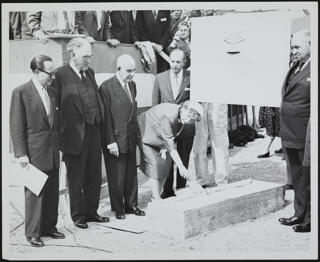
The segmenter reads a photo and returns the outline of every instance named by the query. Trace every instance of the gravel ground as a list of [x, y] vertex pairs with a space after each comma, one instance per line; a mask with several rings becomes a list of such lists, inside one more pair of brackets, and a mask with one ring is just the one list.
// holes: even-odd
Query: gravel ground
[[[46, 246], [42, 248], [32, 248], [25, 242], [24, 231], [23, 220], [19, 213], [23, 212], [23, 202], [15, 201], [14, 206], [10, 206], [10, 232], [7, 253], [10, 258], [21, 259], [60, 259], [64, 258], [77, 259], [179, 259], [206, 259], [229, 258], [237, 259], [278, 258], [292, 259], [307, 258], [317, 258], [317, 236], [313, 233], [300, 234], [293, 232], [291, 227], [280, 225], [278, 221], [279, 217], [291, 216], [293, 212], [293, 191], [289, 190], [285, 194], [286, 206], [280, 210], [259, 218], [221, 228], [184, 240], [175, 239], [152, 231], [148, 222], [148, 217], [138, 217], [128, 214], [127, 219], [143, 233], [133, 233], [121, 231], [110, 228], [115, 222], [114, 216], [110, 209], [109, 198], [102, 199], [99, 208], [100, 213], [110, 216], [112, 222], [105, 224], [90, 223], [88, 230], [82, 230], [73, 226], [68, 215], [68, 211], [64, 214], [60, 213], [58, 227], [67, 235], [65, 240], [55, 240], [43, 237]], [[280, 147], [280, 141], [276, 139], [271, 147], [271, 157], [266, 159], [257, 159], [257, 155], [262, 153], [269, 141], [267, 136], [265, 139], [258, 139], [244, 147], [236, 147], [230, 150], [230, 183], [248, 178], [286, 184], [286, 167], [281, 155], [272, 153]], [[138, 178], [139, 182], [139, 204], [148, 213], [148, 203], [150, 199], [150, 190], [145, 176], [139, 172]], [[16, 196], [12, 199], [17, 199], [17, 194], [22, 191], [14, 187], [11, 192]], [[190, 165], [193, 169], [193, 160]]]

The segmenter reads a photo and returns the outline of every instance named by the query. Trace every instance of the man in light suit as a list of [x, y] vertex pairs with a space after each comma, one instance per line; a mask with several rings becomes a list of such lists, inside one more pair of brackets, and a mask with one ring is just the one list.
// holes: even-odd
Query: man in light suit
[[105, 111], [105, 120], [103, 126], [103, 152], [106, 166], [111, 205], [111, 208], [115, 213], [117, 219], [125, 219], [125, 213], [132, 213], [139, 216], [143, 216], [146, 214], [137, 207], [138, 203], [138, 187], [137, 176], [136, 153], [136, 148], [138, 140], [138, 134], [136, 92], [136, 85], [133, 79], [135, 71], [135, 62], [130, 55], [125, 54], [118, 57], [117, 62], [117, 71], [115, 76], [103, 82], [99, 89], [102, 100], [103, 99]]
[[[162, 103], [170, 103], [181, 104], [185, 101], [190, 99], [190, 71], [182, 69], [185, 63], [185, 55], [183, 51], [179, 49], [173, 49], [170, 54], [170, 65], [171, 69], [157, 75], [156, 76], [155, 82], [152, 95], [152, 105], [156, 105]], [[188, 167], [190, 153], [193, 145], [193, 141], [195, 133], [195, 128], [194, 123], [184, 127], [181, 133], [177, 138], [177, 150], [182, 160], [184, 166]], [[165, 183], [163, 192], [161, 196], [163, 199], [174, 195], [173, 186], [173, 166]], [[184, 188], [187, 180], [180, 176], [179, 171], [177, 173], [177, 182], [176, 189]]]
[[104, 111], [103, 104], [98, 93], [98, 87], [95, 78], [94, 72], [89, 66], [92, 55], [91, 46], [88, 41], [82, 38], [73, 38], [67, 45], [67, 50], [70, 56], [70, 63], [57, 69], [54, 86], [58, 93], [60, 106], [60, 118], [61, 146], [66, 166], [70, 203], [71, 216], [75, 226], [84, 229], [88, 227], [87, 222], [108, 222], [109, 218], [98, 215], [97, 210], [99, 205], [101, 182], [101, 150], [102, 146], [101, 137], [101, 126], [104, 116]]
[[53, 91], [50, 86], [54, 75], [54, 64], [50, 57], [43, 55], [38, 55], [32, 59], [30, 66], [33, 72], [33, 76], [30, 81], [14, 89], [12, 93], [10, 112], [10, 129], [14, 150], [15, 157], [18, 158], [18, 163], [24, 168], [28, 169], [31, 164], [48, 175], [47, 180], [39, 196], [36, 195], [26, 187], [25, 190], [25, 233], [27, 240], [32, 246], [39, 247], [45, 246], [40, 236], [49, 236], [56, 239], [65, 237], [63, 233], [58, 232], [56, 226], [58, 218], [59, 184], [59, 143], [58, 120], [58, 113], [57, 102]]
[[295, 212], [292, 217], [279, 219], [280, 223], [284, 225], [297, 225], [293, 227], [295, 232], [310, 232], [311, 228], [310, 219], [306, 221], [308, 205], [308, 199], [310, 199], [310, 171], [303, 167], [303, 163], [308, 122], [310, 117], [310, 47], [311, 43], [310, 36], [310, 31], [304, 30], [300, 30], [294, 34], [291, 40], [291, 47], [296, 63], [290, 69], [285, 79], [282, 89], [282, 100], [280, 108], [280, 135], [282, 142], [282, 147], [286, 149], [288, 162], [292, 176], [293, 187], [295, 195], [294, 200], [294, 208]]

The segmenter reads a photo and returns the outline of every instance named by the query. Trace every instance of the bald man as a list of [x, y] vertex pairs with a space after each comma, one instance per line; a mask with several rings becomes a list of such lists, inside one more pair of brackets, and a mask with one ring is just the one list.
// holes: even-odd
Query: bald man
[[109, 191], [111, 206], [111, 210], [114, 211], [117, 219], [125, 219], [125, 213], [131, 213], [142, 217], [145, 213], [137, 207], [138, 203], [138, 187], [137, 176], [136, 149], [139, 132], [137, 122], [136, 84], [133, 80], [136, 68], [134, 59], [129, 55], [125, 54], [118, 57], [117, 62], [117, 71], [114, 77], [103, 82], [99, 89], [105, 108], [105, 117], [103, 125], [103, 153], [105, 161], [107, 174]]
[[310, 232], [311, 229], [308, 211], [308, 203], [310, 199], [310, 169], [303, 168], [303, 162], [305, 150], [305, 144], [307, 132], [307, 128], [310, 115], [310, 47], [311, 43], [310, 36], [310, 31], [304, 30], [300, 30], [293, 35], [291, 42], [291, 48], [295, 63], [290, 69], [285, 79], [282, 89], [282, 100], [280, 108], [280, 136], [282, 140], [282, 146], [287, 153], [287, 162], [291, 171], [294, 193], [294, 216], [287, 218], [279, 218], [281, 224], [289, 226], [296, 225], [293, 228], [295, 232]]

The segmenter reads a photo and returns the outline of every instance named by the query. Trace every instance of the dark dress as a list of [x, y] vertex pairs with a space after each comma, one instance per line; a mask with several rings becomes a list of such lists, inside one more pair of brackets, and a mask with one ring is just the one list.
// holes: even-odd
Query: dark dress
[[266, 128], [266, 134], [271, 137], [279, 137], [280, 129], [280, 109], [277, 107], [260, 107], [259, 114], [259, 124], [261, 128]]

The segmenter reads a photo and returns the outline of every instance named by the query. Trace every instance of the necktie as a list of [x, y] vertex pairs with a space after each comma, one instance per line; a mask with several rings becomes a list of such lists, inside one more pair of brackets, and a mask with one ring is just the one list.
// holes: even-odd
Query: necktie
[[79, 71], [81, 76], [81, 80], [86, 84], [86, 78], [84, 74], [84, 71], [81, 70]]
[[157, 11], [155, 10], [153, 10], [153, 14], [155, 19], [157, 19]]
[[300, 62], [297, 68], [297, 69], [294, 74], [295, 75], [299, 74], [304, 64], [303, 62]]
[[173, 94], [174, 96], [174, 100], [176, 98], [178, 93], [179, 87], [178, 79], [178, 75], [174, 74], [174, 78], [175, 86]]
[[129, 91], [129, 87], [127, 83], [125, 83], [124, 90], [130, 101], [131, 103], [132, 101], [131, 96]]
[[51, 126], [51, 115], [50, 104], [50, 100], [47, 90], [47, 88], [43, 87], [43, 90], [42, 88], [44, 95], [43, 94], [44, 100], [44, 104], [46, 111], [49, 121], [49, 122]]

